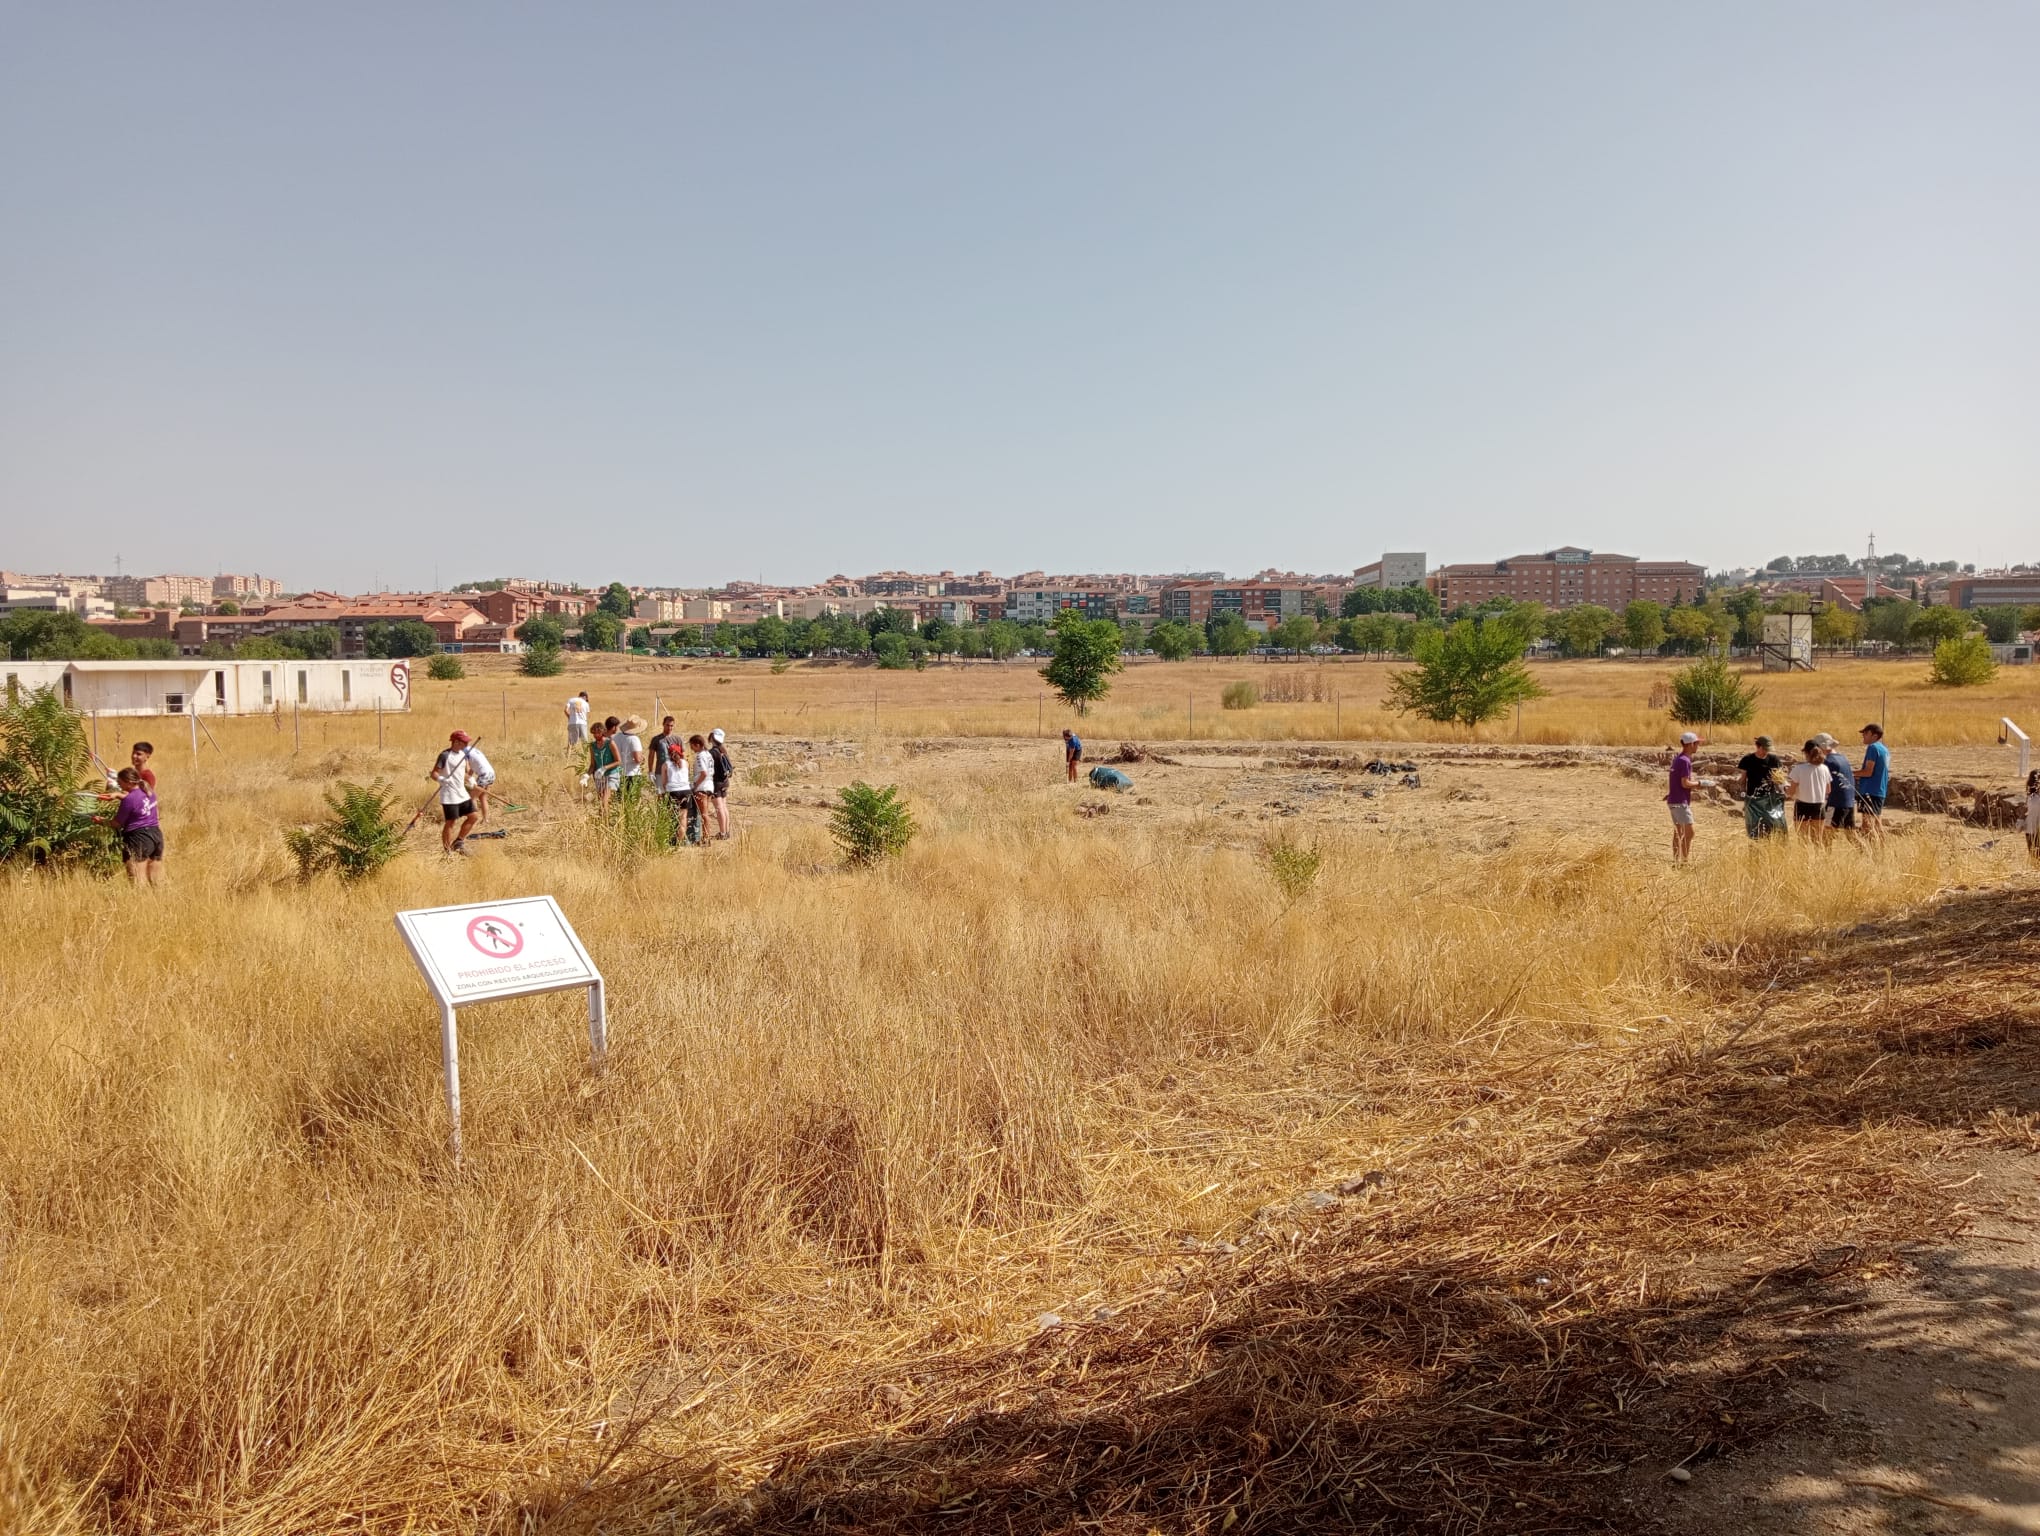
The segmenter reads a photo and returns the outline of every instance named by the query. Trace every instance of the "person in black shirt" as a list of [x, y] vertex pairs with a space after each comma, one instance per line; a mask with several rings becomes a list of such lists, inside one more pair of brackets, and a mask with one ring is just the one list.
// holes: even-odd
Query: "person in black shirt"
[[1784, 789], [1772, 781], [1773, 772], [1782, 773], [1786, 767], [1784, 760], [1773, 753], [1770, 737], [1761, 735], [1755, 738], [1754, 750], [1740, 759], [1737, 766], [1744, 776], [1745, 792], [1744, 812], [1746, 833], [1752, 839], [1758, 839], [1783, 826]]

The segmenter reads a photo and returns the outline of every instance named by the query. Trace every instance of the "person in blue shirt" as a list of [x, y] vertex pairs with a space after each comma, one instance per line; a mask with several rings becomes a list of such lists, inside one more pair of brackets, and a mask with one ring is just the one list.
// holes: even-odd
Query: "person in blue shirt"
[[1852, 837], [1860, 839], [1862, 835], [1857, 825], [1857, 790], [1852, 767], [1839, 748], [1839, 742], [1831, 734], [1823, 732], [1814, 738], [1824, 755], [1823, 761], [1831, 776], [1827, 799], [1829, 835], [1838, 830], [1848, 831]]
[[1068, 782], [1073, 783], [1077, 782], [1078, 766], [1082, 759], [1083, 747], [1082, 741], [1072, 730], [1065, 728], [1061, 733], [1063, 739]]
[[1864, 759], [1857, 774], [1856, 787], [1862, 828], [1873, 842], [1881, 842], [1883, 835], [1881, 818], [1889, 791], [1890, 775], [1890, 752], [1883, 740], [1883, 727], [1871, 722], [1860, 729], [1864, 746]]

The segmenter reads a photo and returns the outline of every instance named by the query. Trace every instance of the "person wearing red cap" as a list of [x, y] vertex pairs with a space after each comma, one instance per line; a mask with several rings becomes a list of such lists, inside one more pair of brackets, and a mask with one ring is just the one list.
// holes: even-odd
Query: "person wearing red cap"
[[464, 854], [464, 840], [477, 820], [477, 810], [469, 782], [472, 766], [472, 738], [462, 730], [450, 733], [449, 747], [440, 753], [429, 776], [440, 784], [438, 797], [442, 812], [442, 847], [446, 854]]

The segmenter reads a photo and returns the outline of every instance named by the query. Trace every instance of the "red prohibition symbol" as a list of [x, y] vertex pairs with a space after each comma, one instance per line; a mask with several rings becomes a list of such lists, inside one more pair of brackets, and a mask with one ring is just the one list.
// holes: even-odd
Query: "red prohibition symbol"
[[524, 941], [521, 932], [507, 920], [493, 915], [482, 915], [471, 920], [467, 927], [467, 936], [471, 945], [484, 955], [497, 959], [508, 959], [518, 954], [523, 947]]

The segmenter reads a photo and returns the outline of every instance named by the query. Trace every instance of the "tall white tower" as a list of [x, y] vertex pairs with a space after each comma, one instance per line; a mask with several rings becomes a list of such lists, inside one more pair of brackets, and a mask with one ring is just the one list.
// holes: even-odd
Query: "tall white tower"
[[1865, 565], [1866, 582], [1865, 601], [1878, 595], [1878, 570], [1874, 530], [1868, 537], [1868, 546]]

